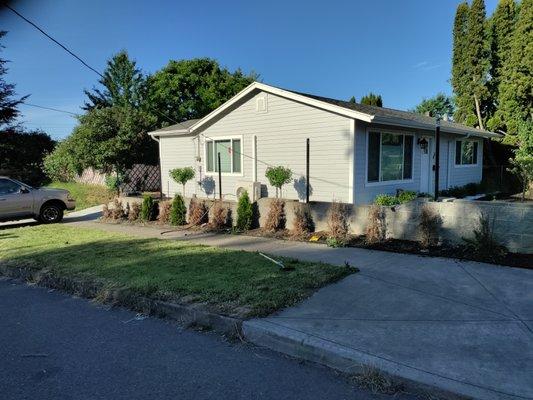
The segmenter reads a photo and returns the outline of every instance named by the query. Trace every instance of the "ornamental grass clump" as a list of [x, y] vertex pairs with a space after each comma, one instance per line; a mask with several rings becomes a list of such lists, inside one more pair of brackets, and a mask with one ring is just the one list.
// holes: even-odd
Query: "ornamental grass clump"
[[241, 231], [245, 231], [250, 229], [252, 225], [253, 219], [253, 208], [247, 191], [244, 191], [239, 198], [237, 209], [237, 219], [236, 228]]
[[158, 223], [162, 225], [166, 225], [170, 223], [170, 214], [172, 202], [170, 201], [163, 201], [159, 203], [159, 211], [157, 219]]
[[336, 201], [332, 201], [328, 214], [328, 229], [329, 227], [328, 237], [326, 241], [330, 247], [343, 247], [347, 245], [349, 240], [349, 227], [346, 206], [343, 204]]
[[285, 204], [283, 200], [277, 199], [273, 199], [270, 203], [269, 211], [267, 217], [265, 225], [265, 229], [270, 232], [274, 232], [283, 229], [285, 226]]
[[186, 225], [186, 214], [187, 210], [182, 195], [176, 194], [172, 202], [170, 216], [170, 221], [171, 225]]
[[128, 214], [128, 221], [133, 222], [138, 221], [140, 217], [141, 206], [138, 202], [135, 202], [131, 203], [130, 208]]
[[365, 234], [365, 242], [368, 244], [373, 244], [385, 241], [386, 235], [386, 227], [385, 214], [381, 206], [376, 205], [372, 205], [369, 210], [368, 217], [368, 221]]
[[194, 198], [190, 200], [189, 209], [189, 223], [192, 225], [200, 225], [208, 221], [208, 209], [204, 201], [200, 201]]
[[113, 207], [109, 210], [110, 212], [110, 219], [117, 221], [123, 219], [125, 216], [125, 212], [121, 202], [119, 198], [115, 198], [113, 202]]
[[494, 233], [495, 217], [493, 217], [491, 221], [488, 215], [482, 213], [479, 215], [478, 226], [473, 231], [473, 238], [461, 238], [465, 241], [467, 250], [482, 259], [493, 261], [496, 261], [504, 257], [508, 251], [505, 247], [497, 242]]
[[306, 204], [297, 204], [294, 209], [294, 216], [291, 234], [296, 238], [300, 238], [304, 237], [308, 234], [313, 231], [313, 223], [311, 215], [309, 206]]
[[225, 206], [220, 200], [217, 200], [213, 206], [212, 216], [210, 224], [210, 227], [215, 230], [219, 230], [224, 228], [229, 225], [229, 216], [230, 212], [229, 207]]

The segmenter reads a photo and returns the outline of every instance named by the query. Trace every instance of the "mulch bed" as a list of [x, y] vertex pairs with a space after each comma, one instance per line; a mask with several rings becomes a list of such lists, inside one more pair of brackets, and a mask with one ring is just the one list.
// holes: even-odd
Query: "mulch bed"
[[[372, 244], [366, 244], [364, 235], [352, 235], [346, 247], [352, 247], [361, 248], [399, 253], [404, 253], [435, 257], [441, 257], [464, 260], [483, 262], [492, 264], [523, 268], [529, 269], [533, 269], [533, 254], [514, 253], [510, 252], [501, 258], [483, 257], [471, 253], [466, 246], [445, 244], [424, 249], [418, 242], [414, 241], [395, 239], [388, 239], [380, 243]], [[245, 232], [248, 235], [259, 237], [266, 237], [284, 240], [295, 240], [313, 243], [317, 243], [326, 244], [327, 232], [315, 232], [302, 237], [296, 237], [287, 229], [274, 232], [265, 231], [262, 227]], [[320, 240], [313, 242], [308, 240], [313, 236], [318, 236]]]

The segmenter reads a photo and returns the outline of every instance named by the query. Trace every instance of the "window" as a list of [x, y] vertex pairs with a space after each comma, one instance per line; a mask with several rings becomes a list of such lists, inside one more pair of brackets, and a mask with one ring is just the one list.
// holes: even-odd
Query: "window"
[[206, 142], [206, 166], [207, 172], [218, 172], [218, 154], [220, 154], [220, 167], [222, 173], [241, 173], [242, 167], [241, 139], [232, 139], [210, 140]]
[[21, 186], [18, 184], [8, 179], [0, 179], [0, 195], [4, 195], [17, 193], [21, 190]]
[[386, 133], [371, 131], [368, 135], [368, 145], [367, 166], [368, 182], [377, 182], [407, 180], [412, 180], [413, 135]]
[[472, 141], [457, 140], [456, 142], [455, 165], [473, 165], [477, 164], [478, 142]]

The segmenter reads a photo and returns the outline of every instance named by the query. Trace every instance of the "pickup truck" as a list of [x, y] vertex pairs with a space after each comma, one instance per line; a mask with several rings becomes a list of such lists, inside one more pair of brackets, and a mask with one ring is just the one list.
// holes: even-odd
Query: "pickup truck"
[[65, 210], [73, 210], [75, 207], [75, 201], [67, 190], [47, 188], [35, 188], [16, 180], [12, 178], [0, 176], [0, 221], [21, 220], [19, 219], [33, 218], [43, 223], [55, 223], [61, 221]]

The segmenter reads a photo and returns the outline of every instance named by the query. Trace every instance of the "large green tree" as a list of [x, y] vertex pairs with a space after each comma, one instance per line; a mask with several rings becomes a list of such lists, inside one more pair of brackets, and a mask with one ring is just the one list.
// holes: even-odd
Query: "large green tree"
[[457, 8], [454, 22], [453, 33], [453, 44], [452, 67], [452, 72], [451, 83], [455, 97], [456, 109], [454, 115], [454, 119], [459, 122], [464, 123], [473, 115], [473, 110], [471, 98], [468, 88], [469, 82], [469, 75], [467, 51], [467, 35], [469, 7], [467, 2], [461, 2]]
[[490, 102], [490, 94], [488, 88], [488, 84], [490, 65], [490, 58], [489, 43], [487, 35], [487, 29], [486, 14], [484, 0], [473, 0], [468, 16], [467, 35], [467, 65], [469, 72], [469, 81], [468, 86], [469, 92], [473, 99], [478, 127], [484, 130], [487, 111], [487, 103]]
[[[4, 128], [14, 123], [19, 114], [17, 106], [23, 103], [28, 96], [25, 96], [20, 98], [16, 98], [15, 85], [11, 83], [7, 83], [4, 78], [4, 77], [8, 70], [7, 65], [8, 61], [0, 57], [0, 129]], [[0, 42], [7, 33], [6, 31], [0, 31]], [[5, 47], [0, 44], [0, 51]]]
[[148, 97], [151, 110], [157, 110], [156, 115], [161, 126], [196, 118], [201, 118], [222, 104], [256, 79], [258, 75], [252, 74], [245, 75], [240, 69], [232, 72], [220, 66], [216, 60], [203, 58], [189, 60], [171, 61], [164, 67], [148, 78]]
[[533, 120], [533, 0], [522, 0], [518, 17], [512, 38], [509, 58], [504, 64], [499, 93], [499, 109], [507, 134], [503, 141], [510, 144], [517, 144], [517, 135], [519, 128], [522, 124]]
[[421, 114], [425, 114], [429, 113], [429, 115], [434, 116], [438, 116], [445, 117], [443, 116], [453, 117], [455, 109], [453, 99], [443, 93], [439, 93], [431, 98], [423, 99], [421, 103], [415, 107], [414, 111]]
[[369, 105], [381, 107], [383, 106], [382, 96], [371, 92], [370, 93], [362, 97], [360, 103], [365, 105]]

